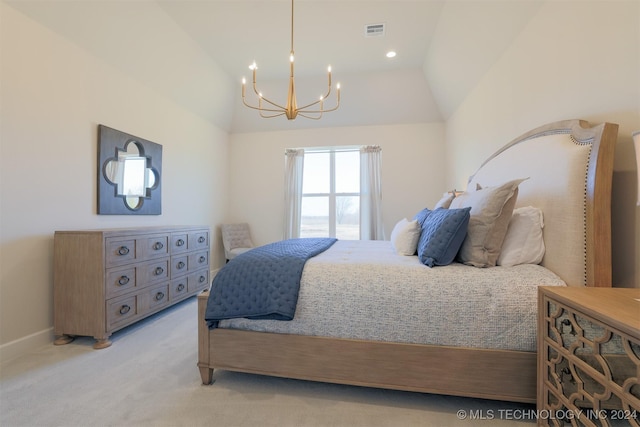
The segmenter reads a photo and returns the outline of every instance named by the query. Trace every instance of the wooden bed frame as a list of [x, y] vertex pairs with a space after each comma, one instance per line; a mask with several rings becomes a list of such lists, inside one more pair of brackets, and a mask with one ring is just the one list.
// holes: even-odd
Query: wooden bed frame
[[[536, 402], [536, 352], [530, 352], [452, 347], [429, 345], [394, 343], [258, 332], [216, 328], [210, 330], [204, 320], [208, 291], [198, 295], [199, 367], [203, 384], [211, 384], [214, 369], [219, 369], [299, 379], [373, 387], [532, 403]], [[525, 134], [509, 143], [486, 161], [478, 171], [489, 166], [503, 153], [530, 142], [545, 141], [557, 135], [568, 135], [575, 146], [587, 150], [584, 156], [585, 169], [577, 172], [584, 181], [584, 189], [561, 189], [573, 193], [580, 192], [580, 215], [584, 217], [584, 241], [580, 243], [584, 253], [578, 255], [583, 261], [583, 280], [566, 279], [561, 265], [554, 267], [548, 255], [554, 253], [544, 234], [547, 251], [543, 264], [563, 278], [569, 285], [611, 287], [611, 227], [610, 204], [614, 154], [618, 125], [607, 123], [592, 127], [585, 121], [571, 120], [543, 126]], [[517, 206], [525, 206], [531, 201], [521, 187]], [[545, 234], [549, 230], [546, 210], [542, 208], [545, 213]], [[550, 203], [557, 204], [562, 195], [555, 195]], [[536, 163], [531, 159], [522, 159], [523, 164]], [[517, 171], [522, 165], [512, 165]], [[547, 152], [548, 157], [558, 156]]]

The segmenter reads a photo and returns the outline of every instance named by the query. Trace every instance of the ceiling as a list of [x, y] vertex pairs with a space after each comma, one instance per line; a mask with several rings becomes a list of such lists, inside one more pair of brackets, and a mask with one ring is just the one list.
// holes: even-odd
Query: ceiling
[[[267, 97], [283, 103], [286, 97], [291, 37], [291, 1], [284, 0], [85, 0], [81, 2], [60, 0], [2, 0], [123, 72], [232, 133], [321, 127], [440, 122], [447, 119], [543, 4], [543, 0], [412, 0], [339, 0], [296, 0], [294, 7], [294, 34], [296, 90], [299, 105], [311, 102], [327, 90], [327, 65], [332, 65], [334, 82], [341, 82], [341, 108], [317, 121], [300, 118], [288, 122], [286, 118], [260, 119], [255, 111], [243, 107], [240, 99], [241, 77], [251, 77], [248, 65], [254, 61], [258, 64], [258, 87]], [[385, 36], [365, 37], [365, 25], [385, 23]], [[397, 56], [391, 60], [385, 57], [387, 50], [396, 50]]]
[[[296, 75], [323, 75], [328, 65], [332, 65], [336, 78], [342, 73], [357, 73], [363, 71], [386, 71], [395, 69], [422, 67], [429, 43], [434, 32], [443, 4], [439, 1], [326, 1], [296, 0], [294, 4], [294, 45], [296, 56]], [[291, 33], [291, 0], [269, 1], [190, 1], [158, 0], [159, 5], [208, 53], [219, 62], [230, 75], [237, 76], [248, 75], [248, 65], [254, 60], [258, 63], [260, 76], [267, 78], [277, 78], [288, 74]], [[384, 36], [364, 37], [364, 25], [384, 23], [387, 29]], [[384, 55], [390, 49], [398, 50], [398, 56], [391, 61]]]

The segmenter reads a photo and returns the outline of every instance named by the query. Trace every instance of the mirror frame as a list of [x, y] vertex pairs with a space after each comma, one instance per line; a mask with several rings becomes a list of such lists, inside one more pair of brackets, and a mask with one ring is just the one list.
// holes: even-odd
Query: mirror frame
[[[98, 127], [98, 206], [98, 214], [105, 215], [161, 215], [162, 155], [162, 145], [114, 129], [101, 124]], [[137, 146], [140, 156], [147, 158], [147, 166], [155, 175], [154, 186], [146, 188], [146, 195], [140, 198], [138, 206], [133, 208], [128, 205], [125, 196], [118, 194], [118, 185], [107, 178], [106, 172], [107, 164], [118, 159], [118, 152], [127, 151], [128, 145], [133, 143]]]

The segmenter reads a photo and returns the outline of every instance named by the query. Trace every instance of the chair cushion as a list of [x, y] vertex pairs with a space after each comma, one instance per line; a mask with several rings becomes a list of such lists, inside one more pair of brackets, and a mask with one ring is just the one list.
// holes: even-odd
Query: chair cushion
[[227, 250], [231, 250], [237, 248], [250, 248], [254, 246], [251, 240], [249, 228], [248, 224], [244, 223], [240, 224], [226, 224], [222, 226], [223, 242]]
[[248, 247], [250, 248], [235, 248], [229, 251], [228, 252], [228, 259], [230, 259], [234, 258], [239, 255], [248, 251], [252, 249], [252, 248]]

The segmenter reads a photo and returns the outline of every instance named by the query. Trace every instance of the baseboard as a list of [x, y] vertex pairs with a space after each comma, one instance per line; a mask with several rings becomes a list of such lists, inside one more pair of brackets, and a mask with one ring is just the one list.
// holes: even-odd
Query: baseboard
[[18, 339], [7, 343], [0, 346], [0, 364], [1, 364], [24, 355], [48, 344], [52, 344], [53, 340], [53, 327], [41, 331]]

